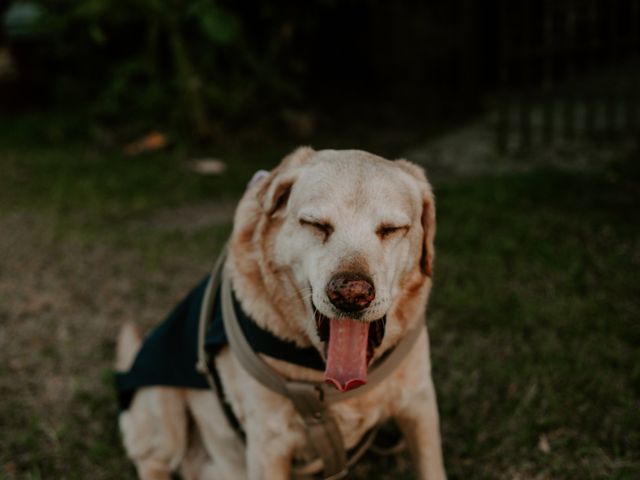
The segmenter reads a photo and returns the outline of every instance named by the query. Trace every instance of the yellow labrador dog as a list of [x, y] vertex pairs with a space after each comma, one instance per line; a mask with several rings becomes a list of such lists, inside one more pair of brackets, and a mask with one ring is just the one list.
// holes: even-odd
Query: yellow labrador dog
[[[440, 480], [445, 478], [441, 451], [436, 397], [431, 377], [427, 329], [414, 330], [423, 319], [430, 290], [434, 255], [435, 211], [433, 193], [422, 169], [404, 160], [390, 161], [363, 151], [314, 150], [302, 147], [285, 158], [277, 168], [248, 188], [237, 209], [225, 268], [240, 306], [257, 326], [299, 347], [314, 347], [325, 361], [324, 372], [267, 356], [263, 357], [283, 378], [331, 383], [340, 391], [352, 390], [367, 382], [368, 368], [391, 350], [411, 331], [419, 331], [420, 337], [399, 366], [369, 392], [330, 405], [346, 449], [355, 446], [372, 426], [391, 418], [396, 420], [407, 442], [420, 479]], [[225, 396], [247, 437], [243, 442], [229, 425], [218, 397], [210, 390], [154, 386], [138, 389], [129, 408], [119, 416], [125, 448], [142, 479], [169, 479], [171, 472], [179, 470], [184, 478], [275, 480], [292, 478], [292, 461], [307, 458], [308, 446], [303, 423], [290, 400], [262, 386], [247, 372], [227, 346], [216, 355], [215, 362]], [[120, 334], [116, 369], [123, 371], [130, 367], [141, 342], [131, 326], [125, 326]]]

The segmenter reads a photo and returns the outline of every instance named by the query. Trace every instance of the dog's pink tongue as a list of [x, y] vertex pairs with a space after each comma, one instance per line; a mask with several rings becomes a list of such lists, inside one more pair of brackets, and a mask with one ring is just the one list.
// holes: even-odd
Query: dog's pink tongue
[[341, 391], [344, 392], [366, 383], [367, 377], [367, 347], [369, 323], [346, 318], [330, 319], [330, 330], [327, 354], [326, 368], [324, 374], [325, 381], [332, 384]]

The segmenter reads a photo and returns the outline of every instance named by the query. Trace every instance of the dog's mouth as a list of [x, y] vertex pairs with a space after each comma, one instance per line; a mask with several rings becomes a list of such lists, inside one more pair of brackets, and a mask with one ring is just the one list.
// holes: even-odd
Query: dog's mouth
[[326, 367], [325, 372], [325, 381], [343, 392], [350, 390], [366, 383], [368, 365], [373, 357], [374, 351], [382, 342], [385, 332], [386, 316], [371, 322], [365, 322], [358, 319], [347, 317], [331, 318], [324, 316], [314, 307], [316, 326], [320, 340], [325, 344]]

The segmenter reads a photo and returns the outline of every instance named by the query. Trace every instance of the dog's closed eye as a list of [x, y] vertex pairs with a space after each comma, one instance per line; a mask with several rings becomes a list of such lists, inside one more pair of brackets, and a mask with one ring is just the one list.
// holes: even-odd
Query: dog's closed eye
[[385, 239], [400, 233], [406, 234], [410, 227], [407, 225], [399, 225], [381, 224], [376, 231], [376, 233], [380, 239], [384, 240]]
[[333, 232], [334, 230], [333, 226], [329, 223], [325, 221], [314, 220], [310, 219], [301, 218], [299, 221], [301, 226], [309, 227], [317, 233], [321, 234], [325, 242]]

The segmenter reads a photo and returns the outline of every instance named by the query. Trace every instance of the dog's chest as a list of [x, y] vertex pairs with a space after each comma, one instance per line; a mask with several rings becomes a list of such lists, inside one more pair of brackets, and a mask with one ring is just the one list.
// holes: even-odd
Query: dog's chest
[[354, 447], [366, 433], [377, 424], [387, 419], [390, 415], [391, 407], [388, 403], [383, 401], [377, 402], [373, 399], [363, 400], [362, 401], [342, 402], [332, 407], [331, 411], [340, 430], [343, 436], [345, 445], [348, 448]]

